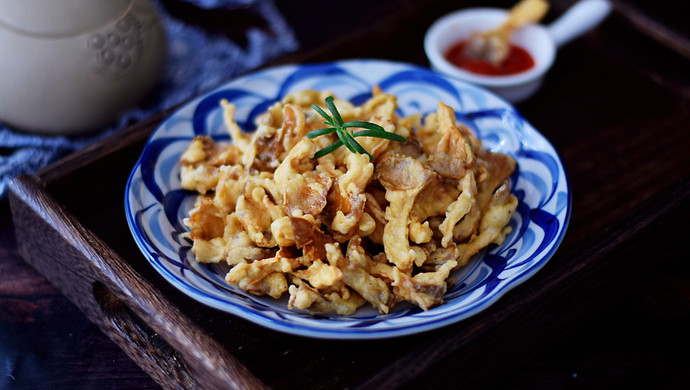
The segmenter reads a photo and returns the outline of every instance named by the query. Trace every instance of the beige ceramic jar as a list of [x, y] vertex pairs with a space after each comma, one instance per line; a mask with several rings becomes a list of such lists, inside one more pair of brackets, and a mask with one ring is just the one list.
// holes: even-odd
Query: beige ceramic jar
[[157, 82], [162, 72], [166, 51], [165, 34], [154, 6], [147, 0], [0, 0], [0, 122], [22, 130], [47, 134], [71, 134], [94, 130], [106, 125], [127, 109], [135, 105]]

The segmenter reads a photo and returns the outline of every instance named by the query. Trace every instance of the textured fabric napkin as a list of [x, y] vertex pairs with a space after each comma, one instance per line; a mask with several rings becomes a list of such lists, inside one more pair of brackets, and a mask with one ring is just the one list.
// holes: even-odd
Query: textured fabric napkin
[[210, 12], [240, 9], [250, 10], [252, 18], [259, 22], [257, 27], [249, 26], [235, 35], [241, 34], [236, 43], [225, 34], [216, 34], [207, 32], [179, 17], [175, 17], [166, 11], [166, 0], [153, 0], [158, 6], [168, 37], [168, 57], [164, 76], [149, 98], [139, 106], [125, 113], [112, 126], [84, 136], [44, 136], [24, 133], [10, 129], [0, 123], [0, 201], [6, 197], [8, 183], [14, 177], [23, 173], [30, 173], [67, 154], [77, 150], [115, 131], [164, 109], [171, 107], [219, 85], [224, 81], [255, 68], [269, 60], [297, 48], [298, 44], [293, 32], [271, 0], [176, 0], [169, 3], [184, 3]]

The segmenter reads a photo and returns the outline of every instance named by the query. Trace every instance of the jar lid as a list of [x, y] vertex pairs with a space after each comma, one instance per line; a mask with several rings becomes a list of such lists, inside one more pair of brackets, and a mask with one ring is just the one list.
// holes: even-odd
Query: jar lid
[[24, 34], [29, 35], [57, 38], [84, 34], [100, 28], [117, 20], [127, 12], [134, 0], [0, 0], [0, 29], [2, 25]]

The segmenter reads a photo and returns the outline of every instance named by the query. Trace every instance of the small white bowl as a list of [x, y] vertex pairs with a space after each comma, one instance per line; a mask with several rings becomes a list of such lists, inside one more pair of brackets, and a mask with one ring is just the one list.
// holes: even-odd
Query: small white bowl
[[563, 45], [599, 24], [609, 14], [611, 7], [607, 0], [583, 0], [577, 3], [556, 21], [547, 27], [536, 24], [527, 25], [514, 32], [511, 37], [511, 42], [525, 49], [534, 59], [535, 65], [526, 71], [515, 74], [503, 76], [482, 75], [463, 70], [447, 60], [445, 54], [455, 44], [470, 37], [474, 33], [483, 32], [499, 27], [508, 16], [508, 10], [492, 8], [475, 8], [458, 11], [445, 16], [434, 23], [426, 33], [424, 47], [432, 69], [449, 76], [484, 87], [498, 94], [513, 103], [521, 102], [533, 95], [542, 84], [543, 76], [550, 68], [555, 58], [558, 47]]

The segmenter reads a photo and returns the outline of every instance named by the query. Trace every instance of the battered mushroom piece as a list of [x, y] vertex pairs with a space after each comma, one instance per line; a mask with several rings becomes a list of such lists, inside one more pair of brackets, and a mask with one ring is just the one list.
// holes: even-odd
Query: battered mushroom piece
[[459, 243], [465, 241], [471, 237], [476, 231], [480, 220], [482, 215], [481, 210], [480, 212], [481, 207], [477, 201], [475, 201], [468, 214], [466, 214], [460, 222], [456, 224], [453, 230], [453, 237], [455, 241]]
[[398, 154], [411, 157], [420, 161], [421, 162], [426, 163], [428, 159], [424, 152], [423, 148], [416, 138], [409, 137], [405, 143], [395, 143], [395, 152]]
[[502, 186], [498, 188], [491, 198], [479, 225], [479, 234], [471, 239], [469, 243], [458, 245], [458, 249], [460, 254], [457, 260], [459, 266], [465, 265], [473, 255], [483, 248], [492, 243], [501, 245], [512, 229], [508, 224], [512, 215], [517, 207], [518, 202], [516, 197], [510, 193], [510, 185], [507, 180]]
[[237, 200], [242, 193], [248, 176], [246, 171], [243, 166], [239, 165], [224, 165], [219, 168], [219, 177], [214, 196], [213, 201], [215, 205], [227, 214], [234, 211], [236, 206]]
[[507, 180], [514, 170], [516, 165], [515, 160], [508, 155], [492, 152], [487, 150], [482, 147], [475, 148], [477, 155], [476, 174], [477, 190], [473, 205], [468, 213], [453, 227], [453, 238], [455, 242], [463, 242], [470, 238], [476, 231], [483, 213], [485, 212], [488, 204], [492, 196], [498, 187]]
[[284, 97], [282, 101], [283, 103], [288, 104], [286, 103], [296, 104], [303, 107], [311, 107], [312, 104], [322, 104], [325, 98], [331, 95], [331, 94], [327, 92], [307, 89], [290, 94]]
[[249, 187], [260, 187], [264, 189], [269, 198], [274, 204], [278, 205], [282, 205], [283, 198], [282, 193], [276, 182], [272, 173], [268, 172], [260, 172], [262, 173], [255, 174], [248, 176], [245, 182], [244, 190]]
[[276, 134], [283, 120], [282, 113], [282, 106], [279, 102], [268, 108], [266, 113], [257, 118], [257, 128], [252, 136], [250, 144], [245, 153], [241, 163], [251, 171], [258, 171], [273, 172], [280, 163], [275, 157], [277, 140]]
[[386, 189], [386, 199], [389, 203], [385, 213], [387, 223], [384, 228], [383, 241], [384, 249], [389, 261], [405, 272], [410, 272], [415, 258], [414, 253], [410, 248], [408, 237], [409, 233], [408, 226], [410, 213], [414, 204], [415, 198], [422, 190], [432, 177], [433, 173], [431, 169], [418, 161], [408, 156], [402, 156], [395, 154], [385, 154], [381, 158], [376, 167], [377, 176], [379, 180]]
[[269, 172], [273, 172], [280, 163], [274, 158], [275, 152], [275, 146], [276, 140], [274, 136], [276, 129], [268, 126], [261, 126], [255, 131], [255, 135], [252, 139], [251, 144], [244, 156], [243, 161], [243, 165], [249, 168], [249, 172], [259, 172], [264, 171]]
[[442, 303], [444, 295], [447, 289], [446, 280], [453, 268], [457, 265], [456, 261], [452, 260], [445, 263], [433, 272], [420, 273], [412, 277], [402, 272], [397, 268], [393, 270], [393, 276], [394, 278], [393, 287], [395, 294], [415, 304], [424, 310], [427, 310]]
[[347, 158], [347, 171], [342, 175], [336, 178], [335, 182], [328, 195], [328, 201], [324, 210], [325, 221], [333, 238], [339, 242], [345, 242], [357, 232], [358, 224], [363, 215], [366, 201], [365, 188], [373, 176], [374, 166], [369, 160], [368, 156], [361, 154], [350, 154]]
[[325, 173], [316, 173], [313, 169], [314, 164], [311, 160], [316, 147], [314, 143], [308, 140], [302, 140], [292, 148], [285, 159], [275, 172], [275, 180], [280, 190], [283, 194], [285, 212], [290, 220], [296, 245], [301, 248], [313, 240], [313, 236], [319, 229], [317, 218], [326, 205], [327, 201], [327, 195], [332, 184], [332, 179]]
[[208, 240], [223, 236], [225, 226], [224, 213], [214, 203], [212, 198], [208, 196], [200, 196], [197, 200], [194, 207], [190, 212], [190, 216], [184, 222], [191, 230], [190, 235], [193, 240], [197, 239]]
[[311, 235], [309, 240], [302, 249], [304, 258], [310, 261], [323, 260], [327, 260], [326, 245], [335, 243], [335, 240], [331, 236], [324, 233], [315, 227], [310, 233]]
[[190, 237], [193, 241], [192, 251], [195, 255], [198, 262], [211, 263], [218, 263], [226, 258], [227, 251], [223, 237], [225, 229], [225, 223], [222, 211], [216, 207], [211, 198], [207, 196], [200, 196], [197, 200], [194, 207], [190, 212], [190, 216], [183, 221], [190, 229]]
[[329, 262], [339, 268], [342, 272], [342, 279], [344, 283], [353, 289], [382, 313], [386, 314], [396, 301], [387, 284], [382, 280], [372, 275], [368, 270], [373, 264], [372, 260], [366, 255], [364, 250], [361, 245], [361, 238], [355, 237], [350, 240], [348, 245], [346, 258], [336, 245], [326, 245], [326, 249]]
[[190, 212], [190, 217], [182, 221], [191, 228], [190, 236], [193, 240], [192, 250], [198, 262], [207, 263], [215, 263], [226, 260], [230, 266], [242, 261], [260, 259], [273, 256], [274, 250], [257, 247], [245, 231], [235, 213], [224, 216], [224, 212], [217, 208], [215, 204], [210, 202], [208, 197], [200, 197], [197, 201], [195, 208]]
[[420, 126], [414, 127], [414, 135], [421, 145], [426, 155], [429, 155], [433, 152], [440, 141], [441, 135], [438, 130], [438, 116], [436, 112], [431, 112], [424, 117], [423, 124]]
[[317, 217], [327, 205], [327, 196], [332, 186], [333, 181], [329, 175], [322, 173], [318, 173], [311, 171], [301, 175], [296, 175], [287, 180], [283, 189], [285, 210], [288, 215], [293, 215], [295, 211], [299, 210], [304, 214], [308, 214]]
[[314, 170], [315, 162], [310, 159], [316, 151], [316, 146], [311, 140], [303, 139], [294, 146], [280, 165], [275, 171], [274, 178], [280, 190], [284, 193], [289, 187], [289, 183], [296, 176], [300, 176], [306, 172]]
[[516, 161], [510, 156], [505, 154], [492, 152], [482, 148], [478, 151], [477, 158], [478, 165], [484, 173], [479, 176], [478, 180], [479, 193], [477, 197], [477, 202], [480, 208], [484, 210], [492, 195], [510, 176], [514, 172], [516, 165]]
[[417, 197], [411, 213], [411, 216], [419, 221], [425, 221], [431, 217], [444, 215], [449, 205], [457, 199], [461, 192], [461, 190], [458, 185], [458, 180], [454, 179], [449, 179], [434, 175], [422, 191]]
[[280, 298], [288, 289], [287, 281], [284, 273], [280, 272], [272, 272], [262, 279], [254, 282], [249, 282], [239, 283], [239, 287], [248, 292], [255, 295], [268, 295], [275, 299]]
[[429, 242], [433, 236], [433, 232], [430, 226], [428, 221], [422, 222], [415, 218], [411, 216], [409, 226], [409, 239], [417, 244], [421, 244]]
[[306, 215], [302, 214], [300, 210], [296, 210], [289, 217], [295, 243], [297, 248], [305, 248], [314, 241], [316, 237], [322, 234], [314, 217], [308, 214]]
[[453, 230], [456, 224], [464, 217], [468, 214], [475, 203], [475, 196], [477, 192], [474, 173], [468, 170], [458, 186], [461, 192], [457, 199], [448, 206], [446, 213], [446, 217], [439, 227], [439, 229], [442, 234], [442, 238], [441, 245], [446, 248], [452, 244], [454, 238], [453, 234]]
[[456, 117], [453, 109], [439, 102], [437, 113], [438, 119], [438, 130], [440, 137], [437, 144], [431, 146], [428, 162], [431, 167], [439, 174], [444, 177], [448, 177], [458, 179], [462, 178], [468, 170], [473, 170], [475, 165], [475, 158], [472, 144], [468, 136], [469, 131], [462, 132], [456, 124]]
[[335, 286], [341, 282], [343, 278], [343, 272], [337, 267], [333, 265], [324, 263], [323, 261], [317, 259], [306, 269], [293, 271], [292, 274], [297, 277], [308, 282], [310, 286], [320, 290], [323, 290], [331, 288]]
[[[332, 153], [318, 159], [318, 163], [315, 168], [316, 172], [328, 175], [329, 177], [334, 178], [339, 176], [343, 174], [342, 170], [336, 165], [337, 162], [334, 154]], [[323, 143], [318, 143], [318, 138], [315, 143], [321, 148], [328, 145]]]
[[257, 186], [252, 183], [247, 183], [242, 194], [238, 199], [236, 207], [236, 212], [244, 228], [247, 232], [251, 240], [255, 242], [257, 246], [269, 248], [278, 245], [272, 234], [271, 226], [274, 221], [284, 215], [281, 207], [275, 204], [268, 195], [263, 187]]
[[366, 113], [370, 113], [375, 116], [390, 118], [394, 118], [397, 107], [397, 98], [395, 95], [383, 93], [379, 86], [375, 86], [372, 91], [372, 98], [368, 99], [363, 105], [362, 108]]
[[241, 129], [234, 119], [236, 108], [234, 104], [229, 103], [226, 99], [221, 99], [220, 104], [223, 110], [223, 116], [225, 125], [232, 139], [232, 144], [241, 150], [246, 150], [249, 148], [251, 141], [251, 137], [248, 133], [243, 133]]
[[376, 229], [377, 223], [371, 215], [365, 212], [364, 212], [357, 226], [357, 234], [361, 237], [366, 237], [373, 233]]
[[275, 158], [279, 161], [283, 161], [289, 152], [296, 143], [305, 137], [307, 131], [304, 112], [300, 106], [293, 104], [285, 104], [283, 107], [283, 115], [284, 119], [281, 126], [277, 131], [275, 135], [276, 139], [274, 152], [275, 154]]
[[281, 247], [287, 247], [296, 245], [295, 234], [289, 217], [283, 216], [271, 222], [271, 232], [276, 241], [277, 245]]
[[232, 145], [218, 144], [211, 137], [205, 136], [197, 136], [192, 141], [183, 154], [180, 160], [181, 166], [181, 170], [180, 175], [182, 188], [193, 190], [203, 194], [216, 188], [219, 178], [219, 167], [222, 165], [233, 165], [239, 162], [242, 156], [242, 152], [236, 147]]
[[367, 301], [362, 297], [346, 288], [340, 291], [327, 293], [321, 293], [316, 289], [298, 281], [289, 287], [290, 297], [288, 303], [288, 309], [300, 309], [320, 313], [329, 313], [334, 312], [339, 315], [351, 315]]
[[424, 264], [420, 267], [423, 271], [428, 272], [434, 271], [444, 264], [449, 261], [455, 261], [460, 254], [459, 250], [455, 244], [448, 248], [439, 247], [432, 242], [422, 247], [428, 254], [427, 258]]
[[223, 245], [226, 251], [224, 255], [228, 265], [233, 266], [244, 261], [250, 261], [269, 258], [275, 256], [276, 249], [272, 248], [265, 248], [257, 247], [243, 227], [237, 213], [232, 213], [226, 217], [225, 229], [223, 239]]
[[[259, 295], [270, 295], [274, 298], [280, 297], [287, 289], [287, 283], [283, 274], [291, 272], [296, 268], [304, 264], [302, 257], [288, 257], [290, 251], [283, 251], [282, 249], [276, 253], [275, 257], [261, 260], [257, 260], [250, 263], [242, 262], [234, 266], [228, 273], [225, 278], [228, 283], [239, 287], [248, 292]], [[279, 274], [282, 278], [275, 277], [274, 275]]]
[[382, 209], [377, 200], [371, 193], [367, 192], [366, 194], [365, 213], [371, 216], [375, 223], [375, 227], [373, 231], [368, 235], [368, 239], [377, 244], [383, 244], [383, 238], [384, 228], [387, 223], [385, 215], [385, 211]]

